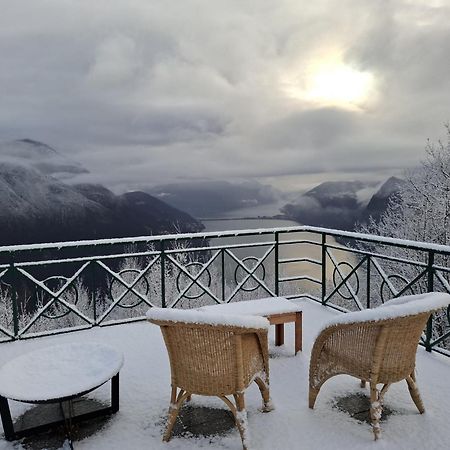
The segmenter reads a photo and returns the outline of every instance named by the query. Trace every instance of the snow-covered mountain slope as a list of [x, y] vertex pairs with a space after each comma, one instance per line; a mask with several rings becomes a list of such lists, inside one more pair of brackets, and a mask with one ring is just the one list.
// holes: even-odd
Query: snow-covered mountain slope
[[27, 166], [35, 169], [44, 174], [48, 174], [60, 179], [67, 179], [72, 177], [77, 174], [89, 172], [89, 171], [76, 162], [65, 156], [53, 148], [41, 142], [30, 139], [22, 139], [8, 142], [0, 142], [0, 157], [2, 161], [6, 161], [14, 164]]
[[[7, 200], [2, 195], [0, 198], [0, 217], [9, 216], [13, 212], [17, 214], [34, 217], [52, 214], [57, 215], [61, 208], [65, 210], [67, 215], [78, 215], [79, 210], [87, 211], [90, 210], [97, 213], [101, 213], [102, 207], [87, 198], [62, 182], [50, 176], [42, 174], [34, 169], [5, 162], [0, 162], [0, 188], [2, 193], [5, 192], [9, 193], [11, 198]], [[12, 205], [9, 200], [13, 200]]]
[[384, 182], [378, 190], [372, 197], [365, 210], [364, 215], [365, 220], [369, 220], [369, 216], [375, 220], [379, 220], [380, 217], [386, 209], [389, 203], [397, 194], [405, 183], [405, 181], [399, 178], [395, 177], [391, 177], [386, 181]]
[[76, 237], [84, 224], [99, 222], [98, 218], [107, 216], [107, 210], [99, 204], [93, 202], [60, 181], [31, 168], [6, 162], [0, 162], [0, 242], [4, 244], [34, 242], [41, 242], [45, 240], [58, 240], [67, 234], [67, 239]]
[[26, 164], [15, 164], [8, 160], [0, 162], [0, 245], [118, 237], [159, 234], [170, 232], [190, 232], [199, 231], [203, 228], [202, 224], [190, 216], [145, 193], [131, 193], [117, 196], [106, 188], [100, 185], [71, 186]]

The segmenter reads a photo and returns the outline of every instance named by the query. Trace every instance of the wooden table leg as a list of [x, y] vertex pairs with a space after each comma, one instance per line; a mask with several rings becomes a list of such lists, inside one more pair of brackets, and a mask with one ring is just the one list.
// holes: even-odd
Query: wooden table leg
[[297, 312], [296, 314], [295, 327], [295, 353], [296, 355], [298, 351], [302, 351], [302, 312]]
[[280, 346], [284, 344], [284, 325], [283, 323], [281, 324], [276, 324], [275, 327], [275, 344], [276, 346]]

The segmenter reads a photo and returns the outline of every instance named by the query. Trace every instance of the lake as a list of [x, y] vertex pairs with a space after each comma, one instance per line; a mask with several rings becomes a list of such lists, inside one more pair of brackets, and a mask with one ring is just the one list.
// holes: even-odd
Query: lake
[[[248, 219], [208, 220], [203, 222], [208, 232], [268, 228], [288, 227], [299, 226], [299, 224], [291, 220], [254, 218], [256, 219]], [[279, 245], [279, 259], [306, 258], [321, 260], [321, 247], [317, 245], [306, 243]], [[279, 266], [280, 277], [291, 277], [303, 275], [321, 280], [321, 266], [306, 262], [283, 264]], [[273, 240], [273, 235], [260, 236], [221, 238], [211, 240], [211, 245], [222, 245], [241, 244], [253, 242], [263, 242]], [[282, 283], [288, 291], [294, 291], [301, 290], [307, 292], [317, 291], [317, 284], [306, 280]], [[233, 250], [233, 254], [240, 259], [251, 257], [261, 258], [269, 247], [246, 248]], [[291, 240], [306, 240], [316, 242], [321, 242], [321, 236], [313, 233], [302, 232], [298, 233], [291, 233], [280, 236], [280, 242]], [[352, 254], [343, 251], [333, 250], [333, 255], [338, 262], [346, 261], [353, 265], [355, 260]], [[327, 280], [333, 279], [334, 266], [328, 258], [327, 265]], [[231, 278], [230, 271], [234, 272], [236, 267], [234, 262], [230, 259], [227, 278]], [[338, 244], [332, 237], [327, 237], [327, 244]], [[273, 264], [269, 257], [267, 261], [268, 265]], [[341, 271], [347, 272], [344, 266]], [[250, 268], [252, 262], [248, 261]]]

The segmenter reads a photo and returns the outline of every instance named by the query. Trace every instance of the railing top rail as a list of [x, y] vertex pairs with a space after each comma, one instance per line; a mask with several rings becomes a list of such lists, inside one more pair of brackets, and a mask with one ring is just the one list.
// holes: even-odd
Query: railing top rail
[[401, 239], [377, 235], [353, 232], [341, 230], [323, 228], [319, 227], [311, 227], [305, 226], [303, 231], [306, 231], [324, 234], [336, 237], [343, 237], [357, 240], [365, 242], [369, 242], [388, 245], [398, 247], [424, 251], [431, 251], [439, 253], [450, 253], [450, 245], [443, 245], [411, 240]]
[[381, 244], [424, 251], [431, 251], [439, 253], [450, 253], [450, 246], [416, 241], [399, 239], [388, 237], [326, 228], [307, 226], [295, 226], [291, 227], [264, 228], [256, 229], [232, 230], [216, 232], [191, 233], [179, 234], [170, 234], [154, 236], [140, 236], [136, 237], [73, 241], [33, 244], [24, 244], [18, 245], [0, 246], [0, 253], [7, 253], [38, 250], [57, 249], [96, 246], [159, 242], [166, 241], [174, 241], [194, 239], [207, 239], [271, 234], [278, 233], [308, 232], [358, 240], [364, 242]]
[[282, 232], [303, 231], [303, 226], [297, 227], [272, 228], [262, 229], [236, 230], [229, 231], [175, 234], [168, 234], [152, 236], [141, 236], [126, 238], [116, 238], [89, 240], [70, 241], [47, 243], [0, 246], [0, 253], [35, 250], [58, 249], [79, 247], [130, 244], [148, 242], [172, 241], [194, 239], [206, 239], [226, 237], [245, 236], [271, 234], [278, 231]]

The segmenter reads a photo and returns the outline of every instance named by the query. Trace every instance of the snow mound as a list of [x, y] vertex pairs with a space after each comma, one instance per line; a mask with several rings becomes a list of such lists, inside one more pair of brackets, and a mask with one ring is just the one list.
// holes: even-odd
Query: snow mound
[[269, 329], [269, 321], [263, 317], [248, 315], [236, 315], [213, 313], [195, 310], [183, 310], [168, 308], [161, 308], [153, 307], [147, 313], [147, 318], [151, 320], [179, 322], [194, 324], [200, 324], [220, 326], [232, 326], [255, 329], [256, 328], [265, 329]]
[[283, 297], [269, 297], [258, 299], [245, 301], [241, 301], [223, 304], [211, 305], [198, 308], [197, 310], [204, 312], [242, 315], [257, 315], [266, 316], [278, 314], [282, 314], [292, 312], [300, 312], [302, 307]]
[[431, 312], [446, 307], [450, 304], [450, 295], [446, 293], [432, 292], [423, 294], [404, 296], [391, 300], [376, 308], [360, 311], [352, 312], [335, 317], [324, 325], [323, 329], [336, 325], [370, 321], [379, 321], [414, 315], [426, 312]]
[[0, 368], [0, 396], [20, 401], [43, 401], [67, 397], [89, 391], [105, 383], [119, 372], [123, 364], [124, 359], [122, 354], [111, 347], [96, 343], [83, 342], [49, 346], [22, 355], [8, 362]]

